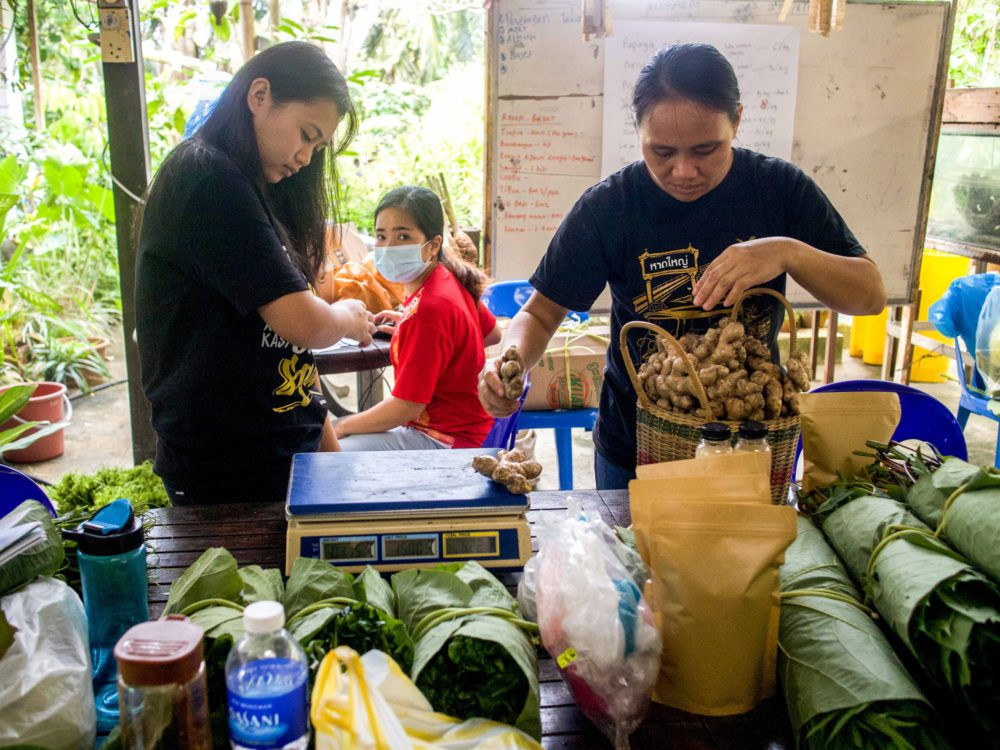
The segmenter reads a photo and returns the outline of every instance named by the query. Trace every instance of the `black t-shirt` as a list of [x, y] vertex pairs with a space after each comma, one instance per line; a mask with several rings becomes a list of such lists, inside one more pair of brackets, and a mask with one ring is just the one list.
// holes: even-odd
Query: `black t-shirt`
[[256, 309], [284, 295], [309, 289], [307, 280], [286, 252], [257, 187], [228, 157], [196, 140], [182, 145], [145, 209], [139, 244], [136, 291], [137, 333], [144, 389], [152, 408], [152, 422], [158, 438], [155, 470], [169, 483], [192, 492], [203, 501], [284, 500], [292, 454], [317, 450], [326, 411], [312, 392], [316, 370], [312, 352], [295, 347], [270, 330]]
[[[732, 310], [717, 308], [709, 313], [693, 305], [692, 285], [712, 260], [733, 243], [771, 236], [789, 236], [836, 255], [859, 256], [865, 251], [817, 185], [799, 169], [785, 161], [736, 148], [730, 172], [716, 188], [696, 201], [685, 203], [671, 197], [654, 183], [643, 161], [634, 162], [586, 191], [565, 217], [530, 281], [539, 292], [560, 305], [575, 310], [588, 310], [608, 283], [612, 294], [611, 337], [594, 443], [605, 458], [628, 469], [636, 465], [635, 391], [625, 370], [618, 342], [620, 328], [631, 320], [647, 320], [678, 336], [689, 331], [702, 332]], [[741, 315], [749, 332], [768, 342], [774, 352], [785, 309], [768, 295], [745, 300]], [[632, 335], [628, 345], [635, 364], [653, 344], [651, 334]], [[783, 274], [766, 285], [783, 293], [786, 279]]]

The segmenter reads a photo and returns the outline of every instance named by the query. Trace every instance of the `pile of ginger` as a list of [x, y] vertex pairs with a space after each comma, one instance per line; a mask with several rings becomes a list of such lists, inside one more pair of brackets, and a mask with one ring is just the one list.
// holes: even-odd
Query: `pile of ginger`
[[786, 370], [772, 362], [769, 348], [765, 343], [747, 334], [741, 322], [727, 318], [704, 334], [686, 333], [679, 340], [705, 390], [708, 400], [708, 409], [701, 407], [688, 365], [666, 338], [656, 336], [657, 349], [648, 355], [638, 371], [638, 377], [647, 395], [657, 406], [674, 413], [689, 414], [704, 420], [761, 421], [799, 413], [798, 394], [810, 388], [803, 352], [797, 352], [789, 359]]
[[491, 455], [481, 455], [473, 458], [472, 464], [476, 471], [504, 485], [511, 492], [517, 494], [526, 494], [531, 491], [535, 481], [541, 475], [542, 467], [538, 462], [530, 458], [519, 448], [515, 448], [509, 451], [500, 450], [496, 458]]

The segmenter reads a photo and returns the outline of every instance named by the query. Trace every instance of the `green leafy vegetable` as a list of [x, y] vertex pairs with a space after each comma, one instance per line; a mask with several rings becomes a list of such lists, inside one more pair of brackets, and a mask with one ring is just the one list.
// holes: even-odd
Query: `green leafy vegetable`
[[414, 637], [416, 645], [411, 677], [436, 710], [460, 718], [482, 717], [514, 725], [536, 738], [541, 735], [537, 658], [534, 643], [526, 631], [537, 632], [537, 627], [520, 619], [516, 601], [497, 580], [477, 563], [469, 562], [462, 565], [445, 565], [433, 570], [406, 570], [391, 577], [399, 615]]
[[92, 474], [67, 473], [52, 487], [46, 491], [61, 514], [77, 510], [93, 511], [119, 498], [129, 499], [137, 516], [153, 508], [168, 507], [172, 506], [161, 479], [153, 472], [152, 463], [148, 461], [138, 466], [126, 468], [110, 467], [103, 468]]
[[243, 581], [238, 572], [236, 559], [225, 548], [209, 548], [173, 583], [163, 614], [182, 613], [188, 608], [208, 599], [219, 599], [232, 602], [238, 602], [243, 586]]
[[33, 500], [26, 500], [5, 515], [0, 521], [0, 528], [23, 527], [30, 524], [38, 524], [39, 530], [34, 533], [36, 542], [0, 566], [0, 595], [6, 594], [40, 576], [51, 576], [60, 568], [64, 557], [63, 542], [50, 514], [44, 506]]
[[239, 569], [238, 573], [243, 583], [243, 588], [241, 596], [243, 602], [247, 604], [258, 601], [276, 601], [281, 602], [284, 596], [284, 587], [280, 571], [274, 568], [265, 569], [258, 565], [251, 565]]
[[778, 673], [798, 746], [818, 750], [880, 750], [889, 746], [901, 750], [936, 750], [950, 747], [938, 730], [932, 708], [862, 604], [859, 596], [840, 562], [811, 521], [799, 517], [797, 538], [787, 550], [781, 570], [782, 599], [778, 651]]
[[290, 618], [310, 604], [327, 599], [337, 597], [354, 601], [353, 577], [323, 561], [300, 557], [293, 564], [290, 576], [287, 582], [283, 601], [286, 617]]
[[823, 532], [855, 580], [867, 592], [883, 619], [910, 652], [924, 674], [943, 699], [953, 700], [960, 710], [971, 718], [985, 737], [997, 737], [1000, 724], [1000, 592], [991, 581], [933, 535], [929, 529], [892, 498], [869, 494], [872, 488], [834, 485], [828, 500], [815, 511]]

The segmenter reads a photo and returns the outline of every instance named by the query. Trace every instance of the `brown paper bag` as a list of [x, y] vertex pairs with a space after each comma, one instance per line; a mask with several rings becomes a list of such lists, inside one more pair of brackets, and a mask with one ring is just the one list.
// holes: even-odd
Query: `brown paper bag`
[[652, 569], [652, 602], [663, 642], [660, 668], [652, 699], [688, 712], [710, 715], [726, 715], [746, 712], [774, 693], [776, 685], [776, 656], [779, 616], [779, 569], [785, 548], [795, 539], [797, 514], [792, 507], [774, 506], [767, 500], [759, 504], [675, 502], [648, 505], [633, 521], [640, 552]]
[[890, 392], [820, 392], [800, 394], [799, 401], [804, 465], [802, 487], [805, 492], [828, 486], [837, 480], [838, 472], [846, 476], [853, 476], [870, 463], [871, 459], [855, 455], [854, 451], [865, 450], [867, 440], [885, 442], [890, 439], [899, 422], [901, 413], [898, 394]]
[[658, 479], [635, 479], [629, 486], [633, 526], [641, 555], [652, 571], [651, 599], [665, 647], [653, 699], [689, 712], [711, 715], [743, 713], [774, 692], [779, 607], [779, 569], [785, 548], [795, 538], [796, 514], [793, 508], [770, 504], [769, 460], [763, 454], [731, 454], [672, 463], [661, 470], [674, 476]]
[[636, 470], [637, 479], [663, 479], [677, 477], [697, 477], [724, 473], [728, 475], [767, 474], [770, 470], [770, 456], [764, 452], [754, 453], [741, 451], [727, 454], [712, 454], [698, 458], [649, 464], [637, 465]]

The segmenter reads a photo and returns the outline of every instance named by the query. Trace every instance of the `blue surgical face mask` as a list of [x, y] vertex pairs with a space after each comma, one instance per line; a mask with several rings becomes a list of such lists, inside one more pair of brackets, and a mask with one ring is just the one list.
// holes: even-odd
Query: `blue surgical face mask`
[[421, 254], [421, 249], [427, 242], [421, 244], [401, 245], [378, 247], [373, 248], [374, 264], [381, 275], [390, 281], [398, 283], [406, 283], [411, 282], [420, 277], [429, 267], [434, 259], [423, 261]]

